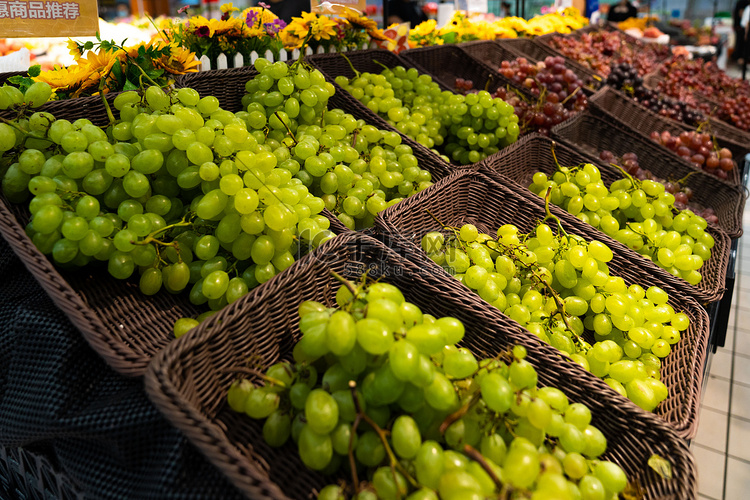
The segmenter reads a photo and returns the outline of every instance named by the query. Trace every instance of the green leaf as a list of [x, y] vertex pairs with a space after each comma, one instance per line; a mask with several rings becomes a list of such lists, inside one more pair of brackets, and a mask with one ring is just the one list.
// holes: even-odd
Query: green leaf
[[656, 454], [655, 454], [650, 457], [648, 461], [648, 465], [661, 477], [665, 479], [672, 479], [672, 466], [670, 462], [666, 459]]
[[451, 32], [444, 35], [440, 35], [447, 44], [451, 44], [455, 43], [457, 35], [457, 33], [455, 32]]
[[136, 90], [139, 88], [138, 86], [133, 84], [130, 80], [126, 80], [123, 89], [125, 91], [132, 90]]
[[21, 75], [17, 75], [11, 77], [7, 79], [8, 82], [13, 84], [17, 86], [23, 83], [23, 82], [26, 77], [25, 77]]
[[41, 71], [41, 65], [36, 64], [38, 65], [31, 66], [29, 69], [28, 73], [31, 78], [36, 77], [40, 75]]
[[97, 29], [96, 35], [96, 39], [101, 42], [100, 34], [98, 30]]

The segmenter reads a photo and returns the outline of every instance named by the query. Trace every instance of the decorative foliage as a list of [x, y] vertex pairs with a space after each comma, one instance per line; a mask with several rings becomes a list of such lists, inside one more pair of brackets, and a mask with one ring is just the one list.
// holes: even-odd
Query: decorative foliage
[[66, 68], [58, 66], [51, 70], [40, 72], [29, 70], [29, 77], [10, 81], [22, 87], [33, 81], [46, 82], [52, 87], [54, 98], [59, 99], [73, 98], [112, 91], [131, 90], [139, 88], [144, 80], [163, 86], [170, 84], [174, 75], [178, 75], [196, 71], [197, 62], [194, 54], [175, 43], [156, 38], [149, 42], [124, 48], [124, 43], [118, 44], [113, 41], [101, 40], [97, 34], [97, 42], [89, 41], [83, 44], [69, 39], [68, 46], [71, 54], [75, 57], [76, 63]]

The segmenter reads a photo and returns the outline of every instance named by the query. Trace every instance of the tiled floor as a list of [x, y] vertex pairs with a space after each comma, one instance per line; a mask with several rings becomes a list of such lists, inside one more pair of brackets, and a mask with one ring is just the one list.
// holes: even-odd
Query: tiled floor
[[698, 436], [693, 440], [691, 448], [698, 466], [698, 482], [699, 498], [717, 500], [737, 500], [750, 498], [750, 204], [744, 213], [744, 232], [749, 235], [740, 239], [737, 257], [736, 280], [731, 313], [728, 324], [725, 346], [711, 356], [709, 377], [704, 386]]

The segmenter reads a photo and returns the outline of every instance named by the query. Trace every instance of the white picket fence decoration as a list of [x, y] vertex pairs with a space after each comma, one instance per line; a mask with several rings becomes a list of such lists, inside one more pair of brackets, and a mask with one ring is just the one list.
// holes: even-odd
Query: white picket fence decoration
[[[250, 53], [249, 61], [246, 61], [242, 54], [238, 53], [233, 57], [234, 67], [250, 66], [260, 57], [273, 61], [277, 60], [272, 51], [268, 50], [262, 56], [255, 51]], [[227, 69], [229, 57], [222, 53], [217, 58], [216, 63], [216, 67], [212, 67], [210, 59], [204, 55], [199, 59], [201, 72], [216, 69]], [[282, 49], [279, 54], [278, 61], [287, 61], [300, 59], [300, 49], [295, 49], [290, 51]], [[328, 52], [320, 45], [315, 52], [309, 47], [306, 48], [304, 56], [316, 53], [334, 53], [338, 52], [335, 47], [331, 47]], [[365, 50], [369, 48], [377, 48], [376, 43], [372, 42], [368, 44], [366, 43], [354, 50]], [[345, 47], [340, 52], [348, 52], [353, 50]]]

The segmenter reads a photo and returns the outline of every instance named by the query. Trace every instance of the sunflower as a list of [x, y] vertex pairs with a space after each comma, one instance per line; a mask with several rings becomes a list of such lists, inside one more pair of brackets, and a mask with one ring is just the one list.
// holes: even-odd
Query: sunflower
[[291, 30], [287, 29], [279, 32], [279, 38], [283, 45], [287, 49], [296, 49], [302, 47], [303, 39], [294, 34]]
[[32, 78], [36, 81], [44, 82], [50, 85], [55, 93], [65, 93], [70, 91], [74, 91], [82, 86], [89, 76], [89, 70], [82, 66], [75, 64], [68, 67], [56, 66], [51, 70], [41, 72], [39, 76]]
[[300, 38], [304, 38], [310, 33], [315, 40], [328, 40], [332, 37], [336, 37], [336, 29], [337, 23], [325, 16], [318, 16], [314, 13], [303, 12], [301, 17], [293, 17], [287, 28], [291, 33]]
[[356, 29], [361, 29], [368, 32], [377, 29], [377, 22], [362, 15], [356, 10], [345, 7], [343, 11], [339, 14], [345, 19], [346, 19], [351, 26]]
[[175, 43], [167, 43], [159, 39], [154, 39], [148, 43], [144, 43], [128, 48], [128, 54], [133, 58], [137, 57], [139, 47], [143, 46], [147, 48], [152, 46], [158, 49], [162, 49], [168, 45], [170, 49], [170, 53], [152, 61], [155, 68], [160, 69], [164, 69], [167, 73], [176, 74], [183, 74], [197, 71], [197, 67], [200, 63], [193, 52]]
[[119, 62], [125, 58], [125, 53], [119, 50], [108, 51], [101, 49], [97, 52], [91, 51], [87, 52], [86, 57], [79, 60], [79, 65], [85, 65], [93, 72], [97, 73], [101, 76], [109, 74], [114, 64]]

